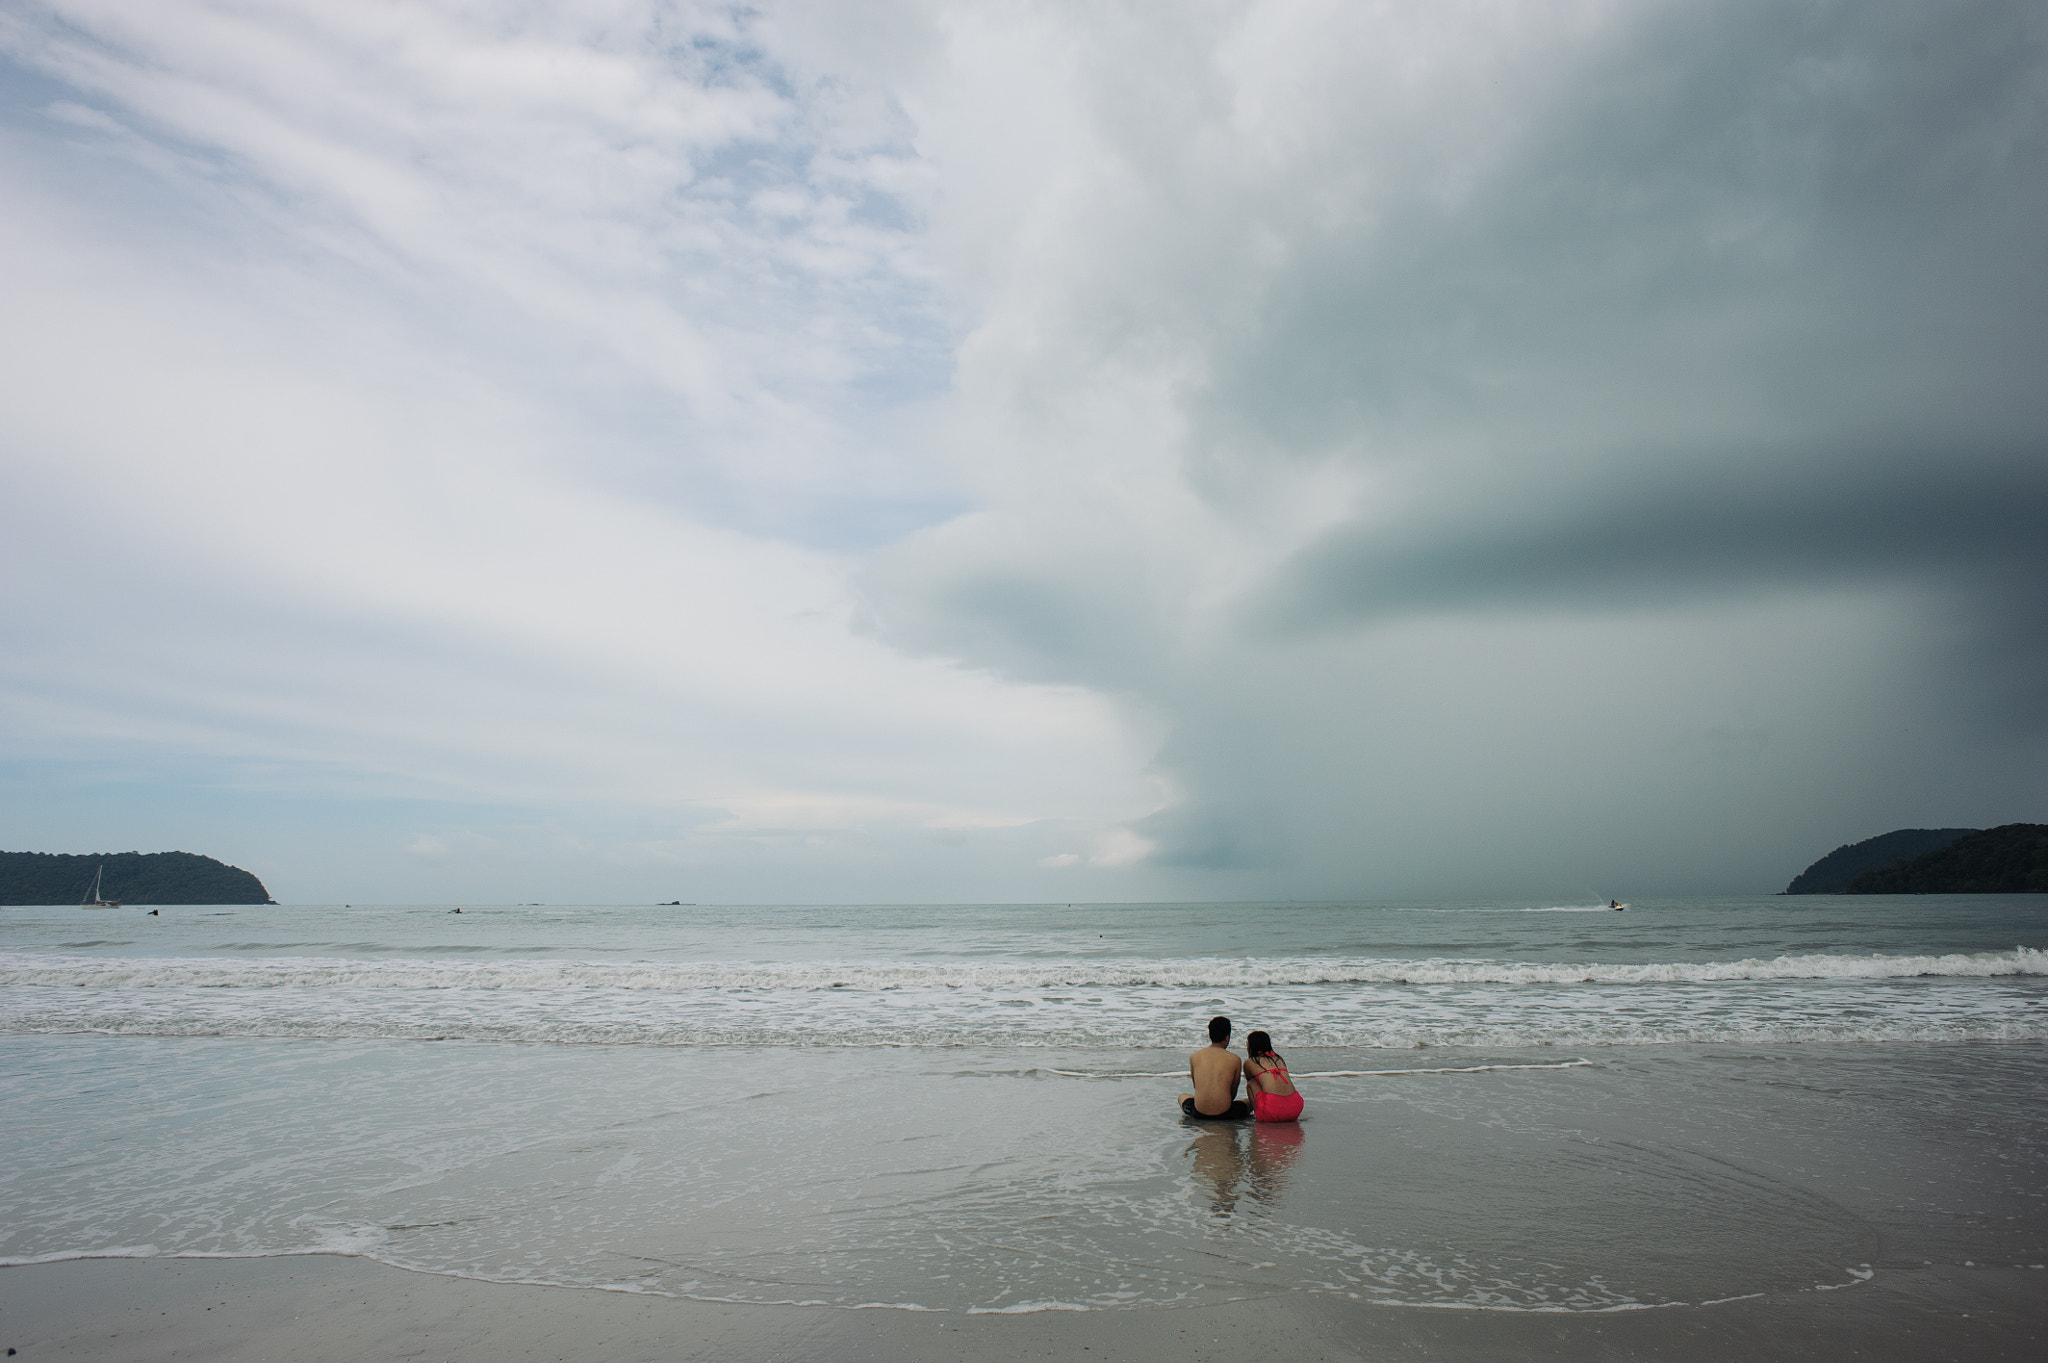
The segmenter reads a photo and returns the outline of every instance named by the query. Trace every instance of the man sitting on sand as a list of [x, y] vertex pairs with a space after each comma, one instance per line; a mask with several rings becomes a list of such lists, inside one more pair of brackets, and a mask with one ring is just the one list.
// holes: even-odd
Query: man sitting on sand
[[1250, 1104], [1235, 1097], [1242, 1070], [1241, 1061], [1226, 1047], [1232, 1030], [1228, 1017], [1219, 1016], [1211, 1019], [1208, 1029], [1212, 1044], [1190, 1055], [1190, 1076], [1196, 1092], [1178, 1095], [1183, 1115], [1199, 1120], [1235, 1120], [1251, 1115]]

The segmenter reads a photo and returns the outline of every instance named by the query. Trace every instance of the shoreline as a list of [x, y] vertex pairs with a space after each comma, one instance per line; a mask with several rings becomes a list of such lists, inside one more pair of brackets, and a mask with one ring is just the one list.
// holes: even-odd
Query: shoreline
[[[1388, 1311], [1460, 1317], [1487, 1306], [1522, 1307], [1518, 1325], [1432, 1327], [1437, 1334], [1534, 1337], [1536, 1318], [1613, 1324], [1655, 1313], [1722, 1319], [1743, 1300], [1895, 1296], [1893, 1278], [1943, 1265], [2048, 1263], [2031, 1126], [2048, 1063], [2040, 1047], [1634, 1055], [1567, 1069], [1331, 1085], [1304, 1123], [1225, 1130], [1166, 1118], [1159, 1081], [1077, 1083], [1054, 1094], [1043, 1071], [898, 1054], [857, 1072], [816, 1061], [767, 1066], [773, 1084], [732, 1087], [726, 1060], [707, 1058], [687, 1078], [638, 1070], [630, 1047], [606, 1070], [587, 1055], [347, 1047], [305, 1056], [270, 1042], [146, 1045], [120, 1040], [38, 1050], [10, 1084], [17, 1157], [1, 1303], [38, 1275], [146, 1284], [148, 1264], [254, 1282], [262, 1262], [326, 1263], [325, 1276], [391, 1272], [500, 1293], [594, 1292], [693, 1316], [706, 1309], [868, 1315], [950, 1323], [1034, 1318], [1016, 1308], [1069, 1304], [1062, 1317], [1100, 1322], [1219, 1306], [1229, 1318], [1349, 1321], [1334, 1336], [1409, 1337], [1422, 1327], [1388, 1325]], [[853, 1108], [881, 1071], [926, 1101]], [[237, 1128], [183, 1116], [226, 1093]], [[75, 1177], [78, 1130], [95, 1132], [96, 1173]], [[152, 1258], [49, 1260], [48, 1253], [125, 1251]], [[2048, 1271], [2028, 1269], [2018, 1288], [2048, 1299]], [[723, 1095], [713, 1107], [693, 1106], [707, 1084]], [[1885, 1290], [1854, 1282], [1875, 1268]], [[511, 1084], [528, 1108], [502, 1105]]]
[[345, 1254], [235, 1259], [73, 1259], [0, 1268], [0, 1343], [26, 1360], [288, 1359], [319, 1363], [375, 1357], [430, 1357], [461, 1363], [509, 1359], [989, 1359], [1219, 1359], [1274, 1352], [1301, 1359], [1699, 1359], [2032, 1360], [2048, 1337], [2048, 1273], [2024, 1268], [1891, 1268], [1849, 1290], [1778, 1293], [1712, 1305], [1601, 1312], [1522, 1312], [1389, 1306], [1296, 1293], [1194, 1307], [995, 1314], [713, 1303], [610, 1290], [499, 1283], [412, 1271]]
[[[80, 940], [67, 920], [11, 924], [19, 971], [0, 987], [7, 1165], [0, 1175], [0, 1363], [31, 1359], [809, 1359], [1238, 1358], [1278, 1353], [1310, 1359], [1992, 1359], [2048, 1357], [2048, 1163], [2038, 1117], [2048, 1085], [2048, 976], [2031, 953], [2048, 923], [2035, 911], [1889, 913], [1852, 931], [1828, 915], [1782, 921], [1747, 904], [1703, 901], [1594, 921], [1565, 914], [1150, 914], [1108, 927], [1073, 913], [771, 914], [712, 926], [625, 912], [519, 920], [370, 913], [312, 925], [264, 908], [105, 944]], [[1187, 1124], [1172, 1105], [1189, 1048], [1153, 1040], [1220, 1011], [1256, 1020], [1282, 1041], [1309, 1096], [1299, 1124]], [[1494, 964], [1363, 982], [1302, 957], [1303, 944]], [[1811, 1029], [1882, 1034], [1817, 1043]]]

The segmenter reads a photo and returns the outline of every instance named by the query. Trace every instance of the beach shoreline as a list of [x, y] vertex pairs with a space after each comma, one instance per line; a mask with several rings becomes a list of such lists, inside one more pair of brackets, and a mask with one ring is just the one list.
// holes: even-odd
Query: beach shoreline
[[495, 1283], [405, 1270], [349, 1255], [226, 1259], [81, 1259], [0, 1268], [0, 1342], [26, 1360], [287, 1359], [314, 1363], [369, 1358], [430, 1358], [466, 1363], [488, 1360], [649, 1359], [1217, 1359], [1274, 1353], [1301, 1359], [1720, 1359], [2019, 1360], [2037, 1358], [2048, 1335], [2048, 1273], [2031, 1269], [1934, 1267], [1887, 1271], [1849, 1290], [1778, 1293], [1724, 1304], [1609, 1312], [1518, 1312], [1386, 1306], [1295, 1293], [1202, 1307], [1003, 1315], [727, 1304], [598, 1290]]
[[[59, 916], [8, 918], [0, 993], [0, 1340], [26, 1357], [994, 1357], [1981, 1358], [2037, 1355], [2048, 1293], [2048, 1156], [2038, 1120], [2048, 1061], [2039, 905], [1893, 905], [1859, 928], [1749, 900], [1650, 905], [1623, 924], [1574, 913], [1475, 906], [1137, 913], [1112, 945], [1072, 913], [778, 911], [709, 927], [605, 909], [484, 916], [372, 912], [334, 923], [266, 907], [178, 925], [179, 939], [84, 940]], [[1201, 1025], [1217, 1011], [1273, 1028], [1309, 1101], [1299, 1124], [1190, 1124], [1171, 1105]], [[810, 962], [800, 989], [775, 962]], [[1373, 1045], [1388, 1028], [1429, 1044]]]

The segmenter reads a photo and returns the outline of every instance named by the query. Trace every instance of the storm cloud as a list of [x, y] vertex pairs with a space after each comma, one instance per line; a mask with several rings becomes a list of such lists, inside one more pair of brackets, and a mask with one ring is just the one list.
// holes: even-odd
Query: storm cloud
[[1163, 862], [1287, 869], [1315, 894], [1368, 882], [1426, 892], [1434, 874], [1512, 893], [1517, 875], [1751, 880], [1822, 828], [1911, 820], [1953, 803], [2033, 809], [2043, 687], [2048, 315], [2036, 240], [2048, 184], [2042, 20], [2024, 6], [1738, 5], [1523, 10], [1441, 7], [1317, 15], [1229, 12], [1204, 44], [1145, 54], [1174, 97], [1141, 109], [1114, 59], [1070, 71], [1061, 102], [1097, 114], [1061, 176], [1088, 179], [1056, 230], [1005, 262], [1031, 283], [1031, 339], [986, 338], [993, 399], [976, 433], [1015, 465], [1002, 508], [893, 548], [880, 569], [896, 637], [1032, 678], [1084, 681], [1163, 714], [1176, 803], [1141, 824]]

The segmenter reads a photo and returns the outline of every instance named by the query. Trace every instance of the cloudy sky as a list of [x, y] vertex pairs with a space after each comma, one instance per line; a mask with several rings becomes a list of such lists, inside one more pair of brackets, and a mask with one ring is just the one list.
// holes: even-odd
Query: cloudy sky
[[1829, 848], [1894, 828], [2048, 820], [2048, 14], [2036, 3], [1202, 2], [701, 4], [655, 0], [11, 0], [0, 15], [0, 844], [11, 850], [200, 850], [256, 870], [281, 900], [1071, 900], [1594, 895], [1772, 891]]

